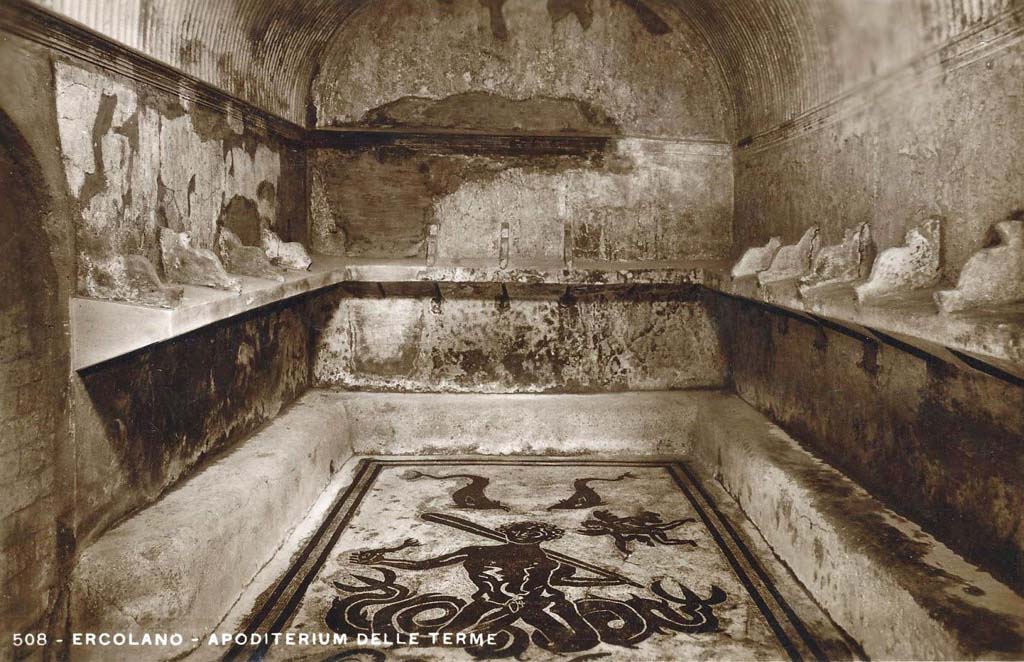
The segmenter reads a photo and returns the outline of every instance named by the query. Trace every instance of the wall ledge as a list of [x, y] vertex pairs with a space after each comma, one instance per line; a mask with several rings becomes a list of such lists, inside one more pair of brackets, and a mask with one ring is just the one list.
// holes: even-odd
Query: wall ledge
[[797, 277], [759, 286], [756, 277], [730, 279], [726, 260], [608, 262], [576, 259], [570, 268], [560, 260], [512, 261], [502, 270], [495, 260], [466, 260], [427, 266], [422, 259], [389, 260], [315, 255], [309, 272], [287, 272], [283, 282], [241, 276], [242, 294], [185, 285], [181, 303], [173, 310], [80, 297], [71, 298], [72, 368], [80, 370], [245, 313], [343, 283], [377, 284], [382, 293], [386, 284], [417, 283], [514, 284], [518, 293], [528, 292], [533, 286], [583, 286], [598, 287], [635, 285], [700, 286], [717, 293], [774, 307], [813, 321], [837, 324], [854, 332], [889, 343], [894, 340], [964, 368], [976, 369], [1014, 380], [1024, 380], [1024, 304], [1006, 305], [951, 314], [939, 312], [932, 295], [944, 285], [895, 296], [871, 305], [858, 304], [854, 287], [861, 281], [819, 286], [804, 298], [799, 292]]
[[798, 291], [799, 279], [794, 278], [759, 286], [754, 277], [732, 279], [722, 278], [716, 290], [724, 294], [781, 309], [816, 322], [824, 321], [837, 324], [863, 336], [873, 337], [890, 344], [894, 340], [964, 368], [978, 369], [1012, 381], [1024, 380], [1024, 304], [1002, 305], [950, 314], [940, 312], [934, 301], [934, 293], [947, 287], [943, 285], [892, 295], [871, 305], [858, 304], [854, 288], [864, 280], [819, 286], [804, 298]]

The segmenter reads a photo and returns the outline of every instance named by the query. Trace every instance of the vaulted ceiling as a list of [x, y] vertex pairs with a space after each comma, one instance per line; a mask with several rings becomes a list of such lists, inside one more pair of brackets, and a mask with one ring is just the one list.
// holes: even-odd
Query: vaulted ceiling
[[[1020, 10], [1024, 0], [648, 0], [548, 0], [549, 12], [553, 3], [594, 11], [620, 3], [637, 12], [652, 11], [670, 26], [681, 26], [701, 36], [724, 77], [732, 102], [736, 137], [768, 130], [791, 120], [923, 55], [955, 42], [958, 36], [981, 27], [1004, 12]], [[345, 22], [357, 10], [373, 11], [373, 0], [37, 0], [39, 4], [111, 38], [296, 123], [304, 124], [311, 85], [326, 50], [338, 39], [344, 39]], [[494, 7], [518, 0], [421, 0], [446, 4], [462, 2], [478, 4], [484, 22]]]

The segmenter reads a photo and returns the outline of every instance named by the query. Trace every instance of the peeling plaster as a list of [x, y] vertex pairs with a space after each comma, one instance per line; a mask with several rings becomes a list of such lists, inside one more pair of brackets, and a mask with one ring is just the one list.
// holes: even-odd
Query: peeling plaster
[[[313, 83], [312, 96], [319, 126], [365, 122], [374, 110], [408, 97], [439, 100], [465, 93], [482, 92], [517, 101], [540, 99], [584, 102], [598, 109], [626, 134], [723, 139], [730, 135], [729, 106], [716, 66], [702, 39], [684, 26], [667, 34], [651, 34], [626, 3], [610, 0], [592, 0], [590, 21], [560, 20], [554, 23], [545, 3], [528, 0], [505, 0], [499, 9], [495, 3], [462, 2], [446, 4], [405, 0], [385, 0], [368, 5], [351, 16], [337, 33]], [[508, 33], [501, 39], [492, 32], [492, 18], [496, 13]]]
[[[119, 264], [118, 255], [141, 254], [158, 264], [158, 228], [165, 225], [178, 232], [189, 232], [196, 247], [214, 249], [222, 210], [235, 195], [253, 201], [264, 224], [276, 224], [277, 196], [259, 195], [261, 186], [277, 189], [281, 173], [280, 156], [276, 150], [259, 143], [252, 152], [225, 144], [244, 132], [244, 126], [227, 121], [223, 139], [206, 137], [197, 130], [186, 103], [179, 102], [185, 111], [170, 117], [141, 102], [133, 89], [104, 75], [61, 62], [55, 64], [58, 127], [69, 189], [80, 205], [79, 242], [79, 290], [97, 295], [99, 282], [117, 279], [117, 271], [98, 274], [104, 264]], [[113, 104], [109, 127], [104, 127], [104, 103]]]
[[537, 172], [528, 168], [513, 168], [500, 173], [490, 181], [466, 182], [453, 193], [433, 202], [434, 217], [440, 228], [438, 256], [451, 259], [497, 257], [500, 224], [507, 221], [511, 229], [511, 255], [535, 258], [560, 258], [563, 254], [564, 223], [573, 223], [574, 253], [581, 258], [612, 260], [714, 257], [727, 253], [731, 242], [731, 215], [732, 183], [730, 158], [701, 148], [632, 139], [618, 141], [612, 167], [606, 169], [570, 168], [556, 172]]
[[313, 250], [330, 255], [409, 257], [424, 255], [427, 224], [438, 223], [438, 257], [452, 259], [497, 258], [501, 222], [510, 222], [512, 256], [543, 259], [563, 256], [564, 222], [573, 222], [573, 252], [579, 258], [610, 260], [706, 258], [727, 256], [732, 241], [732, 161], [729, 146], [714, 143], [608, 138], [603, 149], [566, 156], [539, 155], [531, 153], [497, 154], [468, 149], [465, 153], [444, 153], [429, 146], [415, 150], [385, 147], [364, 151], [318, 149], [310, 153], [312, 187], [310, 211]]

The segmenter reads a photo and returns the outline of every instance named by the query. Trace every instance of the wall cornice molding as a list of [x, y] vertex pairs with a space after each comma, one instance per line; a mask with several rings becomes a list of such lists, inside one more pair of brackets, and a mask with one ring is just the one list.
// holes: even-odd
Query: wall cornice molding
[[880, 98], [907, 90], [994, 55], [1014, 45], [1024, 37], [1024, 6], [1007, 10], [946, 42], [914, 58], [892, 71], [859, 84], [836, 97], [774, 127], [742, 138], [736, 145], [738, 154], [750, 154], [757, 153], [831, 126], [868, 109]]
[[221, 112], [241, 120], [248, 126], [265, 131], [288, 142], [299, 142], [305, 138], [305, 128], [279, 116], [268, 112], [240, 98], [136, 50], [112, 40], [80, 24], [26, 0], [0, 0], [0, 32], [4, 32], [47, 48], [64, 57], [79, 61], [187, 100], [192, 103]]

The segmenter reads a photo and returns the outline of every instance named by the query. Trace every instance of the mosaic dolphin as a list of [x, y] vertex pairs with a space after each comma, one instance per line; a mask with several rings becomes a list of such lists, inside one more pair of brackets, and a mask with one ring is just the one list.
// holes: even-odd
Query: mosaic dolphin
[[482, 476], [471, 474], [460, 474], [434, 475], [415, 470], [409, 470], [403, 477], [407, 480], [417, 480], [421, 478], [429, 478], [437, 480], [460, 479], [468, 479], [469, 483], [452, 493], [452, 499], [457, 507], [478, 510], [509, 510], [507, 506], [486, 496], [485, 489], [490, 484], [490, 479]]
[[574, 494], [567, 498], [547, 508], [548, 511], [566, 509], [585, 509], [604, 504], [603, 498], [588, 484], [595, 481], [616, 482], [627, 478], [632, 479], [636, 477], [627, 472], [615, 478], [609, 478], [591, 477], [574, 480]]

